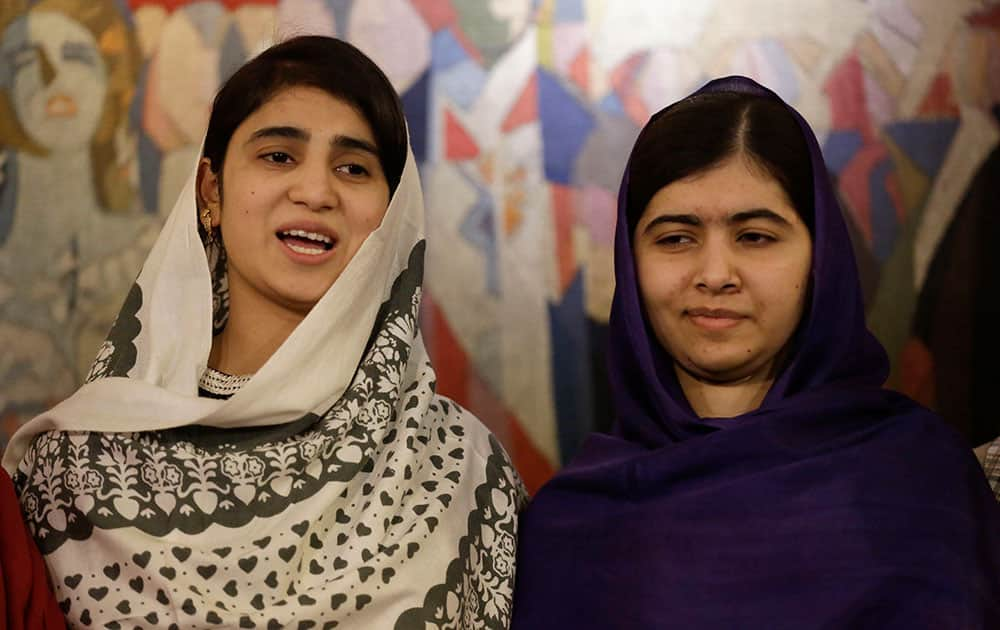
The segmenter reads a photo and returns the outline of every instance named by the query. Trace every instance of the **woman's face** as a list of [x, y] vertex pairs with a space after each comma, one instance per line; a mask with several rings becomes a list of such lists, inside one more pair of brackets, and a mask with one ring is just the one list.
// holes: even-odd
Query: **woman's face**
[[389, 191], [369, 124], [353, 107], [317, 88], [293, 87], [279, 92], [240, 124], [229, 141], [223, 167], [221, 200], [216, 176], [212, 174], [205, 159], [200, 166], [198, 187], [202, 205], [211, 209], [214, 224], [219, 225], [227, 253], [230, 296], [234, 304], [263, 300], [301, 314], [308, 312], [338, 278], [370, 233], [379, 226], [389, 203]]
[[18, 118], [26, 132], [39, 144], [48, 149], [75, 148], [88, 145], [95, 132], [103, 110], [107, 84], [107, 69], [93, 36], [87, 29], [63, 13], [40, 10], [31, 12], [22, 20], [12, 24], [5, 33], [3, 45], [5, 56], [13, 67], [13, 79], [10, 88], [11, 100]]
[[750, 169], [742, 156], [734, 156], [715, 168], [664, 186], [651, 199], [638, 223], [633, 238], [639, 286], [647, 317], [660, 344], [672, 356], [677, 366], [703, 381], [728, 382], [773, 375], [774, 362], [796, 328], [804, 310], [811, 264], [810, 234], [780, 185], [757, 168]]

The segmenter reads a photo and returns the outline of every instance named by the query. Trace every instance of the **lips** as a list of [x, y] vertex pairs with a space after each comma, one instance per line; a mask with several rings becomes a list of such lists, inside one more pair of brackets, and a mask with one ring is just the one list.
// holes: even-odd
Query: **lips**
[[733, 319], [741, 319], [745, 317], [744, 315], [738, 312], [726, 309], [693, 308], [687, 310], [687, 314], [690, 316]]
[[65, 94], [59, 93], [52, 96], [47, 100], [45, 110], [47, 115], [51, 117], [67, 118], [75, 116], [78, 110], [76, 102], [73, 98]]
[[694, 324], [702, 328], [713, 330], [717, 330], [729, 328], [737, 325], [747, 318], [747, 316], [735, 311], [724, 309], [699, 308], [686, 309], [685, 313]]
[[283, 226], [275, 232], [275, 236], [282, 242], [287, 253], [295, 260], [302, 262], [320, 262], [328, 258], [338, 241], [337, 235], [331, 230], [325, 226], [317, 224], [297, 224]]

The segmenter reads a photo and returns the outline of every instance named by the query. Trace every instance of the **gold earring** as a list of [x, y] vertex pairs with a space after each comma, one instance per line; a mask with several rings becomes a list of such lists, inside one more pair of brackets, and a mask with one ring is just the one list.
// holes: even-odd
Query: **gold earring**
[[209, 208], [205, 207], [201, 213], [201, 222], [207, 236], [207, 240], [206, 244], [210, 244], [215, 241], [215, 237], [212, 225], [211, 213]]

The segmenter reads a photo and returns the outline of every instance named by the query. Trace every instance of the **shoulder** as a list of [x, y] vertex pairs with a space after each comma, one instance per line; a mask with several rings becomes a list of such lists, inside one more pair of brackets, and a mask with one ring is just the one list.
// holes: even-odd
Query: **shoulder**
[[[880, 438], [872, 441], [876, 454], [883, 459], [882, 474], [910, 486], [912, 490], [927, 498], [954, 505], [978, 503], [985, 497], [992, 498], [992, 494], [984, 481], [983, 468], [967, 440], [939, 415], [901, 396], [893, 413], [884, 423]], [[1000, 476], [1000, 442], [993, 445], [992, 471], [995, 476]], [[1000, 482], [994, 480], [994, 487]]]

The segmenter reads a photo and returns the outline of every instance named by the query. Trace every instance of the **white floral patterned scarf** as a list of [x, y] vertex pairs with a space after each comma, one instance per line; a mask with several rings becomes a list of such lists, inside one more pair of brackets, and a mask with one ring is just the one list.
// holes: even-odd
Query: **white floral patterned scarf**
[[115, 628], [196, 628], [216, 626], [247, 628], [505, 628], [510, 614], [517, 513], [524, 500], [523, 487], [505, 452], [477, 419], [435, 391], [435, 376], [416, 325], [424, 257], [422, 196], [411, 152], [382, 226], [371, 235], [333, 286], [259, 372], [228, 401], [197, 397], [197, 388], [208, 358], [213, 330], [224, 324], [227, 306], [223, 255], [213, 250], [207, 258], [198, 232], [193, 177], [180, 197], [100, 352], [88, 383], [67, 400], [28, 423], [16, 434], [4, 456], [4, 466], [13, 473], [30, 528], [47, 561], [61, 607], [72, 625]]

